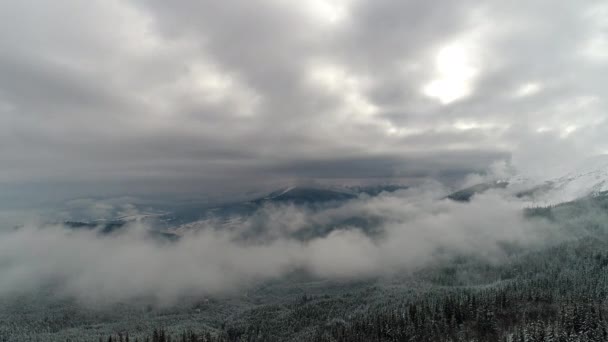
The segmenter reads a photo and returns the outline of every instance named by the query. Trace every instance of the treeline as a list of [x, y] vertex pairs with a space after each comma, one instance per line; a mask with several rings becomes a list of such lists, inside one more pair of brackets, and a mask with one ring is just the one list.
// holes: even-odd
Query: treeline
[[[565, 342], [608, 341], [608, 325], [604, 308], [592, 303], [570, 303], [557, 305], [554, 309], [548, 303], [532, 302], [522, 307], [521, 303], [512, 303], [504, 296], [488, 298], [486, 294], [480, 296], [463, 294], [447, 297], [441, 302], [428, 301], [410, 305], [404, 310], [391, 310], [363, 316], [351, 322], [339, 321], [320, 327], [313, 337], [301, 341], [330, 342], [414, 341], [419, 342], [495, 341], [514, 342]], [[264, 331], [258, 327], [251, 327], [244, 331], [227, 329], [215, 335], [209, 332], [204, 333], [186, 332], [171, 335], [162, 329], [154, 330], [150, 335], [143, 338], [129, 339], [128, 335], [111, 336], [99, 342], [185, 342], [280, 341], [273, 332]]]
[[608, 323], [605, 318], [605, 309], [598, 303], [558, 303], [542, 298], [528, 298], [526, 302], [514, 301], [507, 293], [500, 291], [490, 291], [479, 294], [470, 294], [464, 293], [446, 296], [442, 299], [431, 299], [411, 305], [402, 310], [389, 310], [363, 316], [349, 323], [335, 324], [321, 328], [313, 340], [318, 342], [349, 341], [416, 341], [421, 342], [492, 341], [535, 342], [608, 341]]
[[[400, 300], [373, 302], [366, 311], [348, 312], [353, 303], [369, 301], [369, 294], [361, 293], [334, 297], [322, 296], [317, 297], [303, 296], [287, 306], [269, 305], [252, 310], [248, 316], [226, 322], [216, 330], [199, 333], [189, 332], [170, 334], [161, 329], [138, 341], [157, 342], [176, 341], [243, 342], [302, 341], [327, 342], [390, 342], [405, 341], [428, 342], [493, 341], [516, 342], [561, 342], [608, 341], [607, 304], [608, 290], [608, 245], [603, 239], [586, 238], [517, 257], [514, 262], [491, 266], [475, 263], [439, 268], [425, 276], [426, 289]], [[462, 274], [483, 274], [480, 284], [460, 285]], [[114, 336], [112, 342], [123, 341]]]

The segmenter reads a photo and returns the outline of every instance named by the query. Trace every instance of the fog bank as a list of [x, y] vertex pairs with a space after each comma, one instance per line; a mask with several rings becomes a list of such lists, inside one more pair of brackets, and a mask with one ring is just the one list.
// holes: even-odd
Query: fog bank
[[[55, 283], [59, 295], [74, 296], [81, 300], [110, 302], [150, 296], [162, 302], [169, 303], [184, 295], [204, 295], [225, 293], [245, 288], [261, 281], [277, 278], [295, 270], [304, 270], [316, 276], [332, 279], [350, 279], [413, 270], [462, 252], [498, 263], [505, 255], [504, 244], [533, 245], [542, 243], [550, 226], [546, 223], [523, 218], [522, 203], [504, 196], [498, 191], [491, 191], [474, 197], [470, 203], [459, 203], [448, 200], [438, 200], [436, 189], [413, 189], [374, 197], [361, 197], [338, 206], [317, 210], [290, 205], [265, 207], [253, 216], [241, 219], [235, 229], [220, 229], [210, 226], [185, 232], [177, 242], [163, 242], [146, 235], [146, 227], [137, 223], [118, 233], [102, 235], [95, 231], [78, 231], [61, 226], [43, 227], [31, 225], [1, 234], [0, 243], [0, 296], [39, 290], [44, 284]], [[322, 224], [332, 226], [332, 222], [338, 222], [329, 233], [305, 240], [293, 238], [293, 233], [307, 226]], [[375, 218], [377, 234], [369, 234], [359, 228], [338, 223], [349, 217]], [[264, 226], [266, 239], [241, 239], [241, 233], [255, 226]]]

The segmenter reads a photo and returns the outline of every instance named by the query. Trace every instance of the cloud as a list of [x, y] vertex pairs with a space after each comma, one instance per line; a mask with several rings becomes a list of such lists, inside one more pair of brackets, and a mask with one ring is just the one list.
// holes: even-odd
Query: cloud
[[[241, 290], [260, 282], [277, 278], [294, 271], [306, 271], [314, 275], [330, 279], [353, 279], [411, 271], [455, 255], [463, 254], [498, 262], [505, 257], [504, 243], [530, 247], [547, 242], [546, 235], [550, 228], [546, 223], [523, 219], [521, 203], [506, 199], [498, 191], [477, 196], [468, 204], [436, 199], [440, 188], [433, 184], [419, 188], [371, 198], [365, 197], [350, 201], [344, 205], [316, 210], [292, 206], [267, 207], [250, 217], [241, 217], [231, 229], [214, 227], [209, 222], [201, 223], [197, 230], [192, 228], [177, 242], [161, 242], [148, 236], [144, 225], [135, 224], [122, 233], [100, 235], [96, 232], [72, 230], [60, 226], [44, 227], [29, 226], [3, 233], [0, 240], [0, 296], [36, 291], [53, 283], [59, 295], [75, 297], [88, 303], [122, 301], [137, 298], [152, 298], [165, 305], [187, 295], [211, 295]], [[344, 222], [354, 217], [375, 221], [377, 233], [373, 234]], [[295, 234], [311, 227], [330, 226], [333, 230], [305, 239], [293, 238]], [[242, 239], [243, 234], [257, 228], [255, 239]]]
[[400, 176], [433, 177], [446, 174], [478, 172], [500, 159], [512, 160], [520, 169], [535, 169], [547, 162], [579, 155], [591, 155], [608, 151], [604, 73], [607, 61], [602, 49], [605, 34], [602, 2], [590, 0], [581, 2], [534, 0], [522, 5], [464, 0], [438, 4], [421, 1], [315, 1], [295, 6], [276, 0], [167, 3], [163, 1], [93, 1], [84, 6], [69, 0], [62, 0], [49, 4], [32, 0], [2, 2], [0, 28], [0, 158], [0, 184], [45, 184], [98, 191], [114, 188], [116, 193], [143, 191], [216, 191], [224, 187], [251, 185], [272, 177], [282, 181], [303, 178], [371, 178]]

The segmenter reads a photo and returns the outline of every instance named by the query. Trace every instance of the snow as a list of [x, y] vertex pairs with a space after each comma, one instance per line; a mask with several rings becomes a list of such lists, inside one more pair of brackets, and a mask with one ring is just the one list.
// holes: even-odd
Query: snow
[[117, 217], [116, 220], [127, 221], [141, 221], [147, 218], [156, 217], [160, 217], [168, 213], [164, 212], [161, 212], [163, 213], [141, 213]]
[[277, 194], [273, 194], [269, 195], [266, 199], [270, 199], [279, 197], [291, 191], [297, 187], [294, 186], [290, 186], [292, 187], [288, 187], [279, 193]]
[[533, 196], [532, 201], [535, 205], [546, 206], [571, 201], [583, 197], [597, 194], [604, 191], [608, 191], [608, 155], [603, 155], [588, 159], [577, 165], [565, 174], [557, 178], [549, 179], [542, 183], [535, 185], [538, 187], [544, 187], [545, 191], [540, 191]]

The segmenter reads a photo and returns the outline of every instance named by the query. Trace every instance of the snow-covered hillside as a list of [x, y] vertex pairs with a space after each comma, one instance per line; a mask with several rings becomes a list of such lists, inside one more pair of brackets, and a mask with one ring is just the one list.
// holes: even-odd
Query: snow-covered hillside
[[583, 197], [600, 193], [608, 190], [608, 155], [602, 155], [588, 159], [577, 165], [560, 177], [549, 179], [543, 182], [537, 182], [534, 186], [527, 185], [527, 189], [522, 186], [521, 181], [510, 182], [514, 188], [517, 187], [522, 190], [517, 193], [518, 197], [522, 197], [531, 201], [537, 205], [551, 205], [571, 201]]

